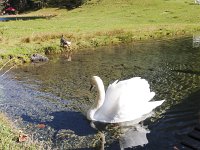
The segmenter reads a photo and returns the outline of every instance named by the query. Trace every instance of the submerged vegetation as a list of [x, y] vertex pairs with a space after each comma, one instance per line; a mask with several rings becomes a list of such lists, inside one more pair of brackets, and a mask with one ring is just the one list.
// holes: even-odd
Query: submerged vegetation
[[0, 45], [1, 49], [0, 53], [1, 57], [7, 58], [9, 56], [15, 56], [26, 57], [33, 53], [45, 53], [45, 51], [49, 51], [55, 53], [62, 51], [62, 50], [59, 46], [59, 40], [62, 34], [69, 40], [72, 41], [72, 49], [92, 48], [102, 46], [113, 45], [141, 40], [151, 39], [170, 38], [176, 36], [191, 35], [192, 33], [200, 30], [199, 18], [200, 20], [199, 10], [200, 6], [195, 4], [193, 0], [169, 0], [165, 1], [155, 0], [125, 0], [127, 1], [119, 0], [112, 1], [108, 0], [90, 0], [80, 7], [69, 11], [69, 10], [58, 8], [46, 8], [25, 14], [26, 15], [55, 15], [57, 16], [50, 19], [43, 19], [23, 21], [17, 21], [1, 22], [0, 29]]

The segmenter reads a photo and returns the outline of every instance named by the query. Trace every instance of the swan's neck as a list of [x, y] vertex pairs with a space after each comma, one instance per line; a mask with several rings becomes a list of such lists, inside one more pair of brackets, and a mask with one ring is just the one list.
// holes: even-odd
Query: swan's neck
[[95, 101], [91, 108], [90, 108], [88, 112], [87, 117], [89, 120], [95, 120], [94, 117], [95, 112], [102, 106], [105, 98], [105, 91], [103, 82], [100, 78], [95, 80], [95, 85], [97, 89], [97, 96]]

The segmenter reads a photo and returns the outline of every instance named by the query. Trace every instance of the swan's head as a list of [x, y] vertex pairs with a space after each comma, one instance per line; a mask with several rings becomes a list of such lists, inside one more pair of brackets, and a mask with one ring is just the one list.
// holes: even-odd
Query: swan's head
[[103, 81], [99, 78], [101, 77], [96, 76], [92, 76], [91, 81], [90, 79], [91, 88], [90, 86], [90, 91], [95, 87], [96, 87], [98, 83], [102, 82]]

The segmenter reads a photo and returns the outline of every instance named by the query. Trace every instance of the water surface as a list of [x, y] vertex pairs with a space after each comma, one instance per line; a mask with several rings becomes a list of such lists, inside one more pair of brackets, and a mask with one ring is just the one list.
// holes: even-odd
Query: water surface
[[4, 17], [0, 17], [0, 22], [5, 21], [11, 21], [24, 20], [28, 20], [43, 19], [48, 19], [54, 16], [49, 15], [51, 16], [19, 16], [15, 15], [17, 16], [14, 15], [13, 16], [9, 16], [5, 17], [4, 15]]
[[[113, 124], [109, 125], [96, 124], [98, 130], [91, 127], [90, 122], [85, 118], [85, 113], [93, 102], [97, 93], [89, 91], [90, 85], [90, 76], [97, 75], [103, 79], [105, 86], [117, 79], [122, 80], [137, 76], [147, 79], [151, 86], [152, 91], [156, 92], [155, 100], [165, 99], [166, 101], [163, 105], [155, 110], [155, 115], [142, 123], [148, 127], [151, 132], [146, 134], [148, 143], [142, 147], [138, 146], [131, 149], [172, 149], [175, 147], [183, 148], [180, 144], [181, 136], [189, 132], [195, 125], [199, 123], [200, 101], [199, 99], [200, 95], [200, 47], [193, 47], [192, 38], [183, 38], [181, 39], [159, 41], [141, 42], [123, 46], [99, 48], [98, 50], [86, 50], [75, 53], [67, 53], [57, 56], [49, 56], [50, 62], [43, 64], [32, 64], [14, 70], [5, 76], [1, 77], [0, 94], [0, 110], [8, 113], [8, 115], [22, 127], [26, 128], [29, 133], [42, 140], [53, 140], [55, 147], [66, 149], [93, 148], [101, 146], [101, 141], [102, 135], [99, 130], [104, 134], [106, 143], [104, 149], [112, 149], [116, 150], [122, 148], [135, 145], [136, 138], [144, 137], [143, 133], [136, 133], [134, 125], [130, 123], [122, 126]], [[46, 124], [45, 128], [38, 128], [37, 124]]]

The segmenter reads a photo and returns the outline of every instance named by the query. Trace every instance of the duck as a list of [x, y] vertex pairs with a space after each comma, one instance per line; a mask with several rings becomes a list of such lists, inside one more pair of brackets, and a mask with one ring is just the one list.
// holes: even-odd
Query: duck
[[110, 84], [107, 89], [105, 93], [105, 90], [104, 85], [102, 79], [98, 76], [92, 76], [91, 81], [91, 88], [89, 89], [97, 88], [97, 94], [96, 99], [91, 107], [87, 112], [87, 119], [93, 121], [101, 122], [106, 123], [118, 123], [130, 121], [137, 120], [140, 118], [143, 118], [143, 116], [149, 116], [146, 114], [151, 114], [152, 110], [161, 105], [165, 100], [155, 101], [151, 101], [154, 96], [155, 96], [155, 92], [151, 92], [150, 90], [150, 86], [147, 80], [140, 77], [135, 77], [128, 79], [120, 81], [117, 80]]
[[71, 42], [69, 41], [64, 38], [64, 35], [62, 35], [60, 41], [60, 46], [63, 47], [70, 47], [71, 46]]

